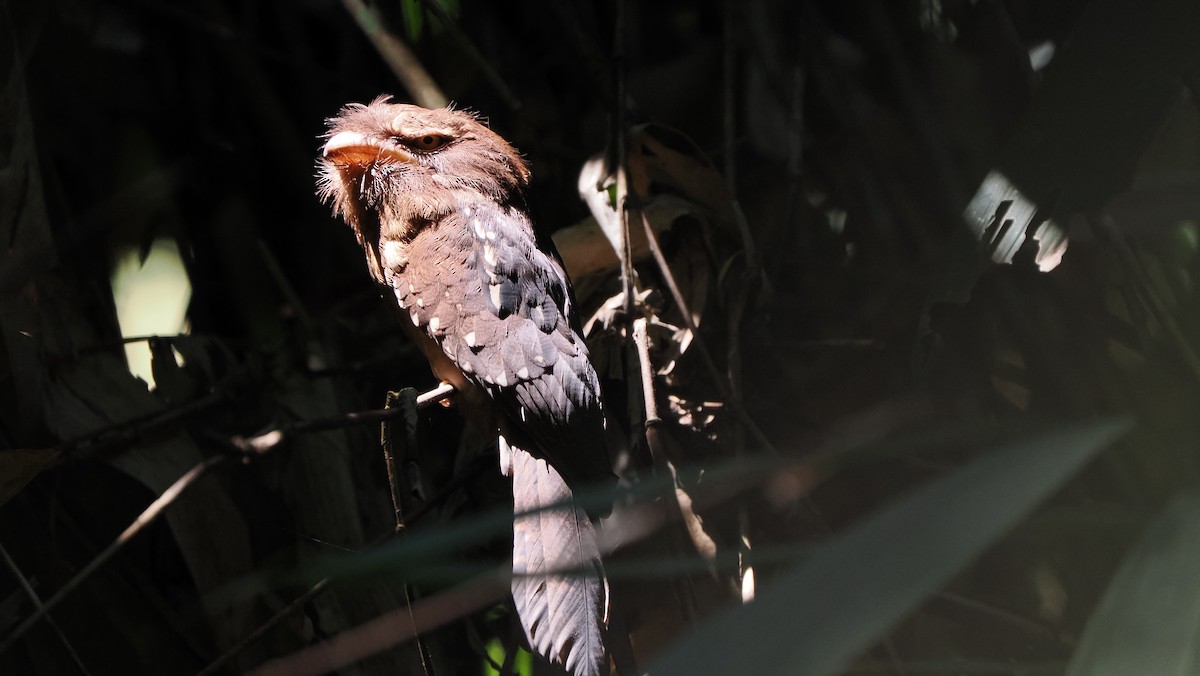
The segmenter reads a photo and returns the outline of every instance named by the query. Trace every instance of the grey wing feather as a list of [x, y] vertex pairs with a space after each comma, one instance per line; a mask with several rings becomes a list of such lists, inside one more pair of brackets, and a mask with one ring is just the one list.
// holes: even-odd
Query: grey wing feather
[[399, 302], [470, 379], [507, 411], [507, 433], [539, 456], [548, 458], [570, 484], [611, 481], [613, 477], [603, 441], [604, 420], [598, 378], [588, 358], [586, 345], [574, 327], [568, 279], [557, 259], [537, 248], [535, 233], [527, 217], [517, 209], [483, 201], [463, 208], [437, 227], [424, 229], [408, 244], [406, 261], [421, 261], [391, 278]]

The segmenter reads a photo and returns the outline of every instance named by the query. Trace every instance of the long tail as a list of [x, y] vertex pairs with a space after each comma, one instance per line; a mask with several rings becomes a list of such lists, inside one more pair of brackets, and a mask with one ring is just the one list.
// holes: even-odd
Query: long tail
[[574, 676], [597, 676], [608, 673], [603, 637], [608, 622], [609, 592], [601, 560], [595, 527], [582, 508], [568, 505], [552, 509], [544, 507], [570, 501], [573, 494], [558, 472], [544, 460], [536, 458], [524, 450], [511, 445], [501, 436], [501, 467], [513, 480], [514, 511], [518, 515], [514, 524], [512, 593], [520, 621], [531, 646], [542, 655]]

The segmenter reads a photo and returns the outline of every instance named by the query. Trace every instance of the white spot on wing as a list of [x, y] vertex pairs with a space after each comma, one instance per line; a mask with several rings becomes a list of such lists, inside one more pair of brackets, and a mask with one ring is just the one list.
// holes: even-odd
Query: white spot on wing
[[528, 368], [522, 366], [516, 373], [517, 377], [522, 380], [527, 380], [529, 377], [529, 373]]
[[403, 267], [407, 262], [407, 257], [405, 253], [404, 245], [396, 241], [386, 241], [383, 245], [382, 252], [383, 260], [386, 267]]
[[420, 326], [419, 316], [416, 308], [410, 309], [410, 317], [415, 326]]
[[545, 365], [545, 360], [544, 356], [540, 354], [537, 354], [532, 357], [532, 359], [536, 365]]
[[501, 387], [506, 387], [508, 384], [507, 380], [506, 371], [502, 370], [494, 379], [495, 383]]
[[429, 326], [430, 330], [435, 332], [439, 329], [440, 325], [440, 319], [436, 316], [432, 316], [429, 321]]
[[499, 284], [491, 284], [489, 287], [489, 294], [494, 307], [498, 309], [501, 307], [501, 289]]
[[464, 341], [468, 347], [476, 347], [476, 333], [473, 331], [464, 335]]

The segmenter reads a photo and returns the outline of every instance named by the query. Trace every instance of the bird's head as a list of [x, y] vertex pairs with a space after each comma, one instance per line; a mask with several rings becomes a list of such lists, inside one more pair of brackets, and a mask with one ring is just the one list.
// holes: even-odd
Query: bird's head
[[318, 195], [353, 227], [367, 254], [374, 276], [383, 279], [373, 251], [381, 238], [403, 242], [411, 238], [419, 229], [456, 209], [463, 202], [482, 198], [504, 203], [519, 194], [530, 178], [529, 168], [515, 148], [469, 113], [450, 109], [427, 109], [413, 105], [389, 103], [389, 97], [380, 97], [368, 105], [349, 104], [327, 122], [326, 142], [318, 163]]

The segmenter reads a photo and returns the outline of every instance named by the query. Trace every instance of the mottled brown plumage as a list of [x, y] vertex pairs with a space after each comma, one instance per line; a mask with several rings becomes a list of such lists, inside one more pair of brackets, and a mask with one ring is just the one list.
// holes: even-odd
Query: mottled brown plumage
[[[349, 104], [332, 120], [320, 167], [319, 194], [355, 230], [373, 277], [393, 290], [397, 303], [409, 316], [408, 332], [429, 360], [436, 376], [456, 386], [456, 402], [477, 425], [498, 432], [502, 470], [513, 478], [515, 506], [519, 512], [570, 499], [573, 487], [614, 480], [603, 440], [604, 421], [600, 389], [574, 314], [569, 281], [548, 239], [539, 238], [525, 212], [521, 190], [530, 180], [527, 165], [513, 147], [467, 112], [429, 109], [377, 100], [369, 105]], [[607, 597], [593, 523], [580, 509], [570, 508], [519, 519], [514, 528], [514, 598], [530, 643], [543, 655], [577, 674], [599, 674], [606, 663], [600, 638], [607, 616]]]

